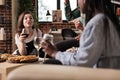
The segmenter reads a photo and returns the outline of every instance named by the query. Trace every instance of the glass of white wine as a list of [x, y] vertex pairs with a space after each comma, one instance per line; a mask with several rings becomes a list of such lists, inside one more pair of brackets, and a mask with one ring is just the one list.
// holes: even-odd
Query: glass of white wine
[[42, 37], [34, 37], [34, 43], [33, 41], [34, 45], [34, 46], [37, 50], [37, 54], [36, 55], [39, 59], [39, 50], [42, 46], [41, 45]]
[[[44, 34], [43, 37], [43, 39], [49, 41], [51, 45], [52, 43], [53, 45], [53, 35], [49, 34]], [[47, 54], [48, 53], [45, 53], [43, 63], [45, 61]]]

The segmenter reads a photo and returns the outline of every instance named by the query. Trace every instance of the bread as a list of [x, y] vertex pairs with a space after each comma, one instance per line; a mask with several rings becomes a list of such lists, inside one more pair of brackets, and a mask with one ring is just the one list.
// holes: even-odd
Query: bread
[[0, 62], [6, 61], [8, 58], [8, 57], [12, 57], [15, 56], [10, 54], [4, 53], [6, 54], [0, 54]]
[[6, 60], [9, 62], [16, 63], [29, 63], [38, 61], [38, 58], [34, 55], [30, 55], [26, 56], [20, 56], [10, 57]]

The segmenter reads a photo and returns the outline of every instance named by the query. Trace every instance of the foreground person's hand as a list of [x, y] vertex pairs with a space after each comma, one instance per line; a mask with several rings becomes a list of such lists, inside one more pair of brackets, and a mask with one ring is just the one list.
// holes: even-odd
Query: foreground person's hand
[[51, 43], [47, 40], [43, 40], [41, 44], [42, 44], [43, 51], [53, 58], [55, 58], [55, 56], [57, 52], [57, 50], [55, 46], [53, 46], [55, 45]]

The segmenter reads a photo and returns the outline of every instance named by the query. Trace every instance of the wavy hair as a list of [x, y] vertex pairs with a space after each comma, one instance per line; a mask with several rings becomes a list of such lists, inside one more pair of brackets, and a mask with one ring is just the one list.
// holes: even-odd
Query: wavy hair
[[[33, 15], [32, 12], [28, 11], [23, 11], [25, 12], [22, 12], [18, 18], [17, 26], [17, 30], [16, 33], [20, 34], [22, 30], [23, 27], [24, 29], [23, 20], [23, 19], [26, 14], [30, 14]], [[34, 28], [34, 27], [35, 26], [31, 27]]]

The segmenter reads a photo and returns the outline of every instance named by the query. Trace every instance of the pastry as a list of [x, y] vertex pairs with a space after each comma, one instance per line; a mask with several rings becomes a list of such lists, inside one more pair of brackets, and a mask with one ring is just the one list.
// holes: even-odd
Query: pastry
[[34, 55], [30, 55], [26, 56], [20, 56], [10, 57], [6, 60], [9, 62], [16, 63], [29, 63], [38, 61], [38, 58]]
[[8, 58], [9, 57], [13, 57], [14, 55], [9, 54], [5, 53], [4, 54], [0, 54], [0, 62], [6, 61]]

